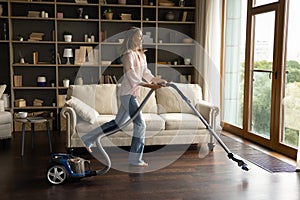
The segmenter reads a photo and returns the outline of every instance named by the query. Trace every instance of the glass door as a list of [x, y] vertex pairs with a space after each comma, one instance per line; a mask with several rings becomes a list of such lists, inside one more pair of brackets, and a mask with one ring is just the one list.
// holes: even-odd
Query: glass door
[[[244, 136], [256, 142], [287, 155], [295, 158], [300, 126], [298, 121], [300, 114], [300, 51], [297, 45], [297, 41], [300, 30], [296, 24], [300, 16], [295, 8], [299, 8], [300, 4], [298, 0], [279, 0], [278, 3], [273, 3], [258, 7], [253, 6], [253, 0], [249, 0], [248, 8], [247, 28], [246, 57], [246, 68], [245, 82], [247, 86], [245, 90], [244, 128], [245, 132]], [[285, 16], [286, 12], [289, 11], [289, 22]], [[290, 25], [295, 22], [295, 26]]]
[[270, 134], [272, 95], [272, 88], [273, 78], [277, 78], [275, 72], [276, 72], [275, 67], [273, 63], [273, 54], [275, 26], [275, 11], [270, 11], [272, 12], [267, 12], [253, 15], [252, 19], [253, 25], [253, 38], [252, 42], [253, 46], [252, 50], [253, 54], [250, 66], [252, 66], [250, 71], [251, 83], [251, 87], [250, 106], [249, 119], [250, 124], [249, 131], [254, 134], [258, 135], [267, 139], [270, 139]]
[[[299, 10], [300, 4], [300, 0], [248, 0], [246, 8], [247, 18], [245, 21], [246, 27], [245, 49], [243, 46], [242, 27], [243, 22], [242, 17], [238, 12], [243, 5], [237, 2], [245, 2], [240, 0], [238, 1], [227, 1], [227, 7], [229, 13], [226, 19], [226, 34], [225, 65], [223, 105], [223, 128], [238, 135], [289, 156], [295, 158], [297, 147], [300, 146], [298, 140], [300, 132], [300, 54], [299, 41], [300, 29], [299, 22], [300, 14]], [[231, 16], [234, 11], [238, 14], [235, 16]]]

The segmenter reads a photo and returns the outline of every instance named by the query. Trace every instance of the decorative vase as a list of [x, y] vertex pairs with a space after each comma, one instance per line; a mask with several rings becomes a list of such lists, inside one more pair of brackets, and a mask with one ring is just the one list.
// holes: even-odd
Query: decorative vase
[[83, 78], [82, 77], [78, 77], [75, 82], [76, 85], [83, 85]]
[[165, 15], [165, 19], [169, 21], [173, 21], [175, 18], [175, 14], [172, 12], [171, 11], [167, 12], [167, 14]]
[[37, 79], [37, 86], [40, 87], [45, 87], [46, 85], [46, 76], [38, 76]]
[[78, 8], [77, 12], [78, 14], [78, 18], [83, 18], [83, 8]]

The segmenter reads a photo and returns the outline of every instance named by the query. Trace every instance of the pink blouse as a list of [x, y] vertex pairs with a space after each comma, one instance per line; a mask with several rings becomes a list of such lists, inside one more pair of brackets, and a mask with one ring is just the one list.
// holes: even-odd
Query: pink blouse
[[124, 74], [123, 79], [121, 83], [120, 95], [133, 95], [137, 97], [139, 96], [140, 90], [140, 84], [143, 83], [143, 79], [144, 79], [148, 82], [152, 82], [151, 81], [154, 77], [151, 72], [147, 67], [147, 63], [145, 54], [143, 52], [135, 51], [131, 51], [126, 54], [124, 54], [122, 58]]

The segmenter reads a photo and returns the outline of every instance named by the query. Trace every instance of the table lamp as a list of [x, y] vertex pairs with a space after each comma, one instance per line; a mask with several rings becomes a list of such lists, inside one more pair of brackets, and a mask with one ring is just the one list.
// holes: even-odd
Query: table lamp
[[71, 48], [68, 48], [64, 49], [63, 57], [67, 58], [67, 60], [66, 64], [72, 64], [70, 62], [70, 58], [73, 57], [73, 52]]

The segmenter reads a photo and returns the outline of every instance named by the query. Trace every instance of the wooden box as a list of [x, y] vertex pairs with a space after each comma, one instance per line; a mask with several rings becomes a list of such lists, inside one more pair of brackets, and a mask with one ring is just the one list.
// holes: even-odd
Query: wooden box
[[14, 101], [15, 105], [15, 107], [26, 107], [26, 100], [24, 99], [18, 99]]

